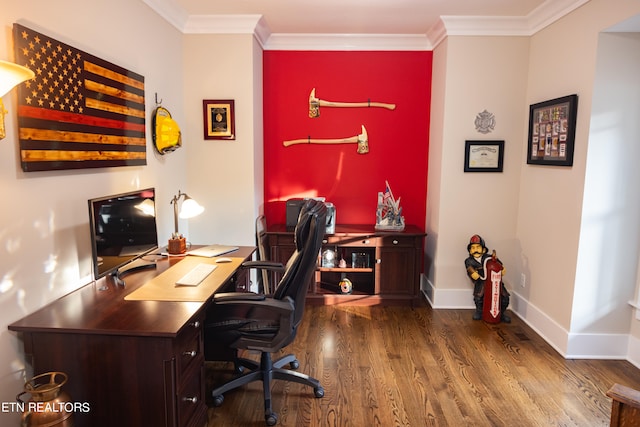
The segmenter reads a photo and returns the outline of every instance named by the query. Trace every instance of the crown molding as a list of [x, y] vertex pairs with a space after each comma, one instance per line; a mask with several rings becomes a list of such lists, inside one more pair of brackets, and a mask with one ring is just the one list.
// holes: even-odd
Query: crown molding
[[275, 33], [270, 35], [265, 46], [265, 50], [323, 50], [346, 51], [364, 51], [383, 50], [390, 51], [423, 50], [432, 50], [432, 45], [424, 34], [409, 34], [405, 35], [397, 34], [295, 34]]
[[256, 15], [193, 15], [189, 16], [183, 28], [183, 33], [188, 34], [250, 34], [254, 33], [259, 21], [262, 19], [262, 15], [254, 14]]
[[432, 50], [448, 36], [531, 36], [589, 1], [590, 0], [547, 0], [527, 16], [443, 16], [424, 34], [305, 34], [271, 33], [262, 15], [253, 14], [243, 15], [188, 15], [185, 11], [170, 0], [141, 0], [172, 25], [185, 34], [253, 34], [264, 50]]
[[447, 36], [447, 29], [443, 20], [439, 19], [427, 32], [427, 38], [431, 43], [433, 49], [440, 44]]
[[173, 2], [168, 0], [141, 0], [154, 11], [177, 29], [182, 32], [189, 16], [185, 10]]
[[254, 14], [248, 14], [246, 15], [195, 15], [189, 16], [184, 25], [182, 31], [185, 34], [252, 34], [264, 49], [266, 43], [270, 36], [270, 31], [262, 15]]
[[441, 16], [440, 20], [442, 21], [447, 35], [470, 35], [481, 36], [485, 35], [504, 36], [531, 36], [589, 1], [590, 0], [548, 0], [526, 16], [520, 17], [494, 16]]
[[591, 0], [547, 0], [547, 1], [531, 12], [527, 17], [529, 31], [528, 35], [532, 35], [545, 28], [566, 15], [590, 1]]
[[527, 26], [527, 17], [484, 16], [483, 17], [473, 16], [441, 16], [440, 20], [443, 24], [447, 36], [525, 36], [530, 35]]
[[448, 36], [531, 36], [588, 2], [590, 0], [547, 0], [528, 15], [521, 17], [491, 16], [441, 16], [439, 22], [429, 30], [428, 34], [434, 48]]

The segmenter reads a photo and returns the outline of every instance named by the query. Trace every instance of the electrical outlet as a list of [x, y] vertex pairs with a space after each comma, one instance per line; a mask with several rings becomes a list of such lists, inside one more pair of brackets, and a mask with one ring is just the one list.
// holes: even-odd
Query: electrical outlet
[[521, 277], [520, 284], [522, 288], [526, 287], [526, 275], [525, 273], [521, 273]]

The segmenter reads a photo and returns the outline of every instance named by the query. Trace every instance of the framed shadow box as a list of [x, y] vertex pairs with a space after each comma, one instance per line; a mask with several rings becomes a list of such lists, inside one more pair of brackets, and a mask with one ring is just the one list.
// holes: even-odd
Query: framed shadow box
[[576, 94], [530, 105], [527, 155], [527, 164], [562, 166], [572, 166], [573, 160], [576, 125], [577, 105], [578, 96]]

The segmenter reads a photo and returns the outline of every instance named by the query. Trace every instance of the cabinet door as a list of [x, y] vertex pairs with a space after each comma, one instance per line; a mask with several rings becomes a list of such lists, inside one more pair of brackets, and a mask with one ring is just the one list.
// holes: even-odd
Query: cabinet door
[[[295, 247], [292, 241], [290, 244], [273, 246], [270, 247], [270, 261], [279, 262], [285, 265], [291, 256], [295, 251]], [[269, 271], [269, 280], [273, 288], [279, 282], [282, 276], [282, 273], [271, 271]]]
[[[271, 257], [270, 261], [279, 262], [286, 266], [287, 262], [295, 251], [296, 247], [293, 241], [293, 234], [283, 236], [270, 236], [269, 243], [269, 256]], [[269, 271], [269, 277], [270, 283], [274, 286], [278, 284], [283, 274], [279, 272]], [[313, 275], [309, 282], [309, 292], [315, 292], [315, 285], [316, 278]]]
[[415, 295], [417, 291], [418, 276], [416, 272], [417, 259], [415, 247], [411, 246], [395, 245], [386, 245], [380, 246], [379, 284], [380, 294], [411, 295]]

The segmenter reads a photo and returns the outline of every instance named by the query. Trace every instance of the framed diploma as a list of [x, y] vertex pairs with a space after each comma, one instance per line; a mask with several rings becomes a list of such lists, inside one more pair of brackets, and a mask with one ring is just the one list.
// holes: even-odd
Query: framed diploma
[[504, 141], [473, 141], [467, 140], [465, 146], [464, 172], [503, 172]]

